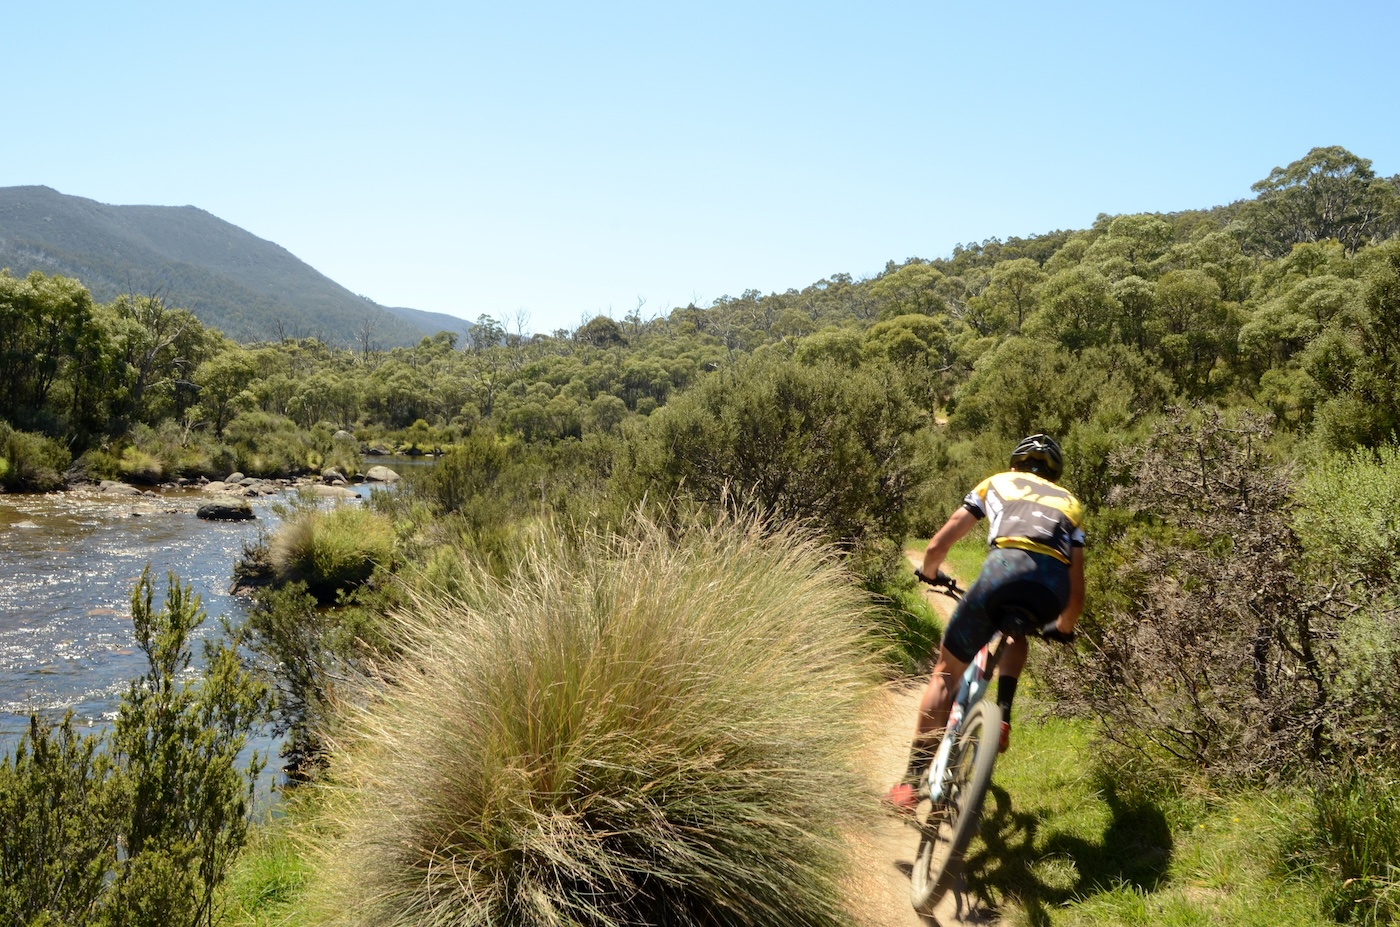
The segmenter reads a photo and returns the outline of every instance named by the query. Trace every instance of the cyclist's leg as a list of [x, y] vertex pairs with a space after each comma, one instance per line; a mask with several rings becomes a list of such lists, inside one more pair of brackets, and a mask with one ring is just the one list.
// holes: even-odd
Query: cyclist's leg
[[1003, 649], [997, 669], [997, 703], [1002, 712], [1001, 727], [999, 739], [999, 751], [1004, 752], [1009, 747], [1011, 713], [1019, 678], [1027, 660], [1029, 648], [1028, 641], [1025, 637], [1007, 638], [1007, 644]]
[[976, 595], [980, 583], [975, 583], [953, 612], [940, 645], [939, 657], [922, 697], [908, 764], [902, 783], [914, 784], [927, 768], [936, 749], [963, 674], [976, 653], [993, 637], [994, 631], [980, 596]]
[[937, 750], [959, 684], [968, 664], [950, 653], [945, 645], [941, 645], [939, 658], [921, 698], [915, 731], [904, 776], [886, 793], [886, 802], [902, 812], [913, 813], [917, 805], [918, 783], [925, 775]]
[[938, 660], [932, 672], [920, 703], [920, 710], [916, 725], [916, 740], [939, 734], [946, 727], [948, 715], [962, 677], [969, 663], [954, 656], [945, 646], [941, 646]]
[[1029, 649], [1028, 640], [1023, 637], [1009, 639], [1002, 652], [997, 669], [998, 684], [997, 703], [1002, 709], [1004, 723], [1010, 721], [1011, 707], [1014, 700], [1017, 683], [1027, 661]]

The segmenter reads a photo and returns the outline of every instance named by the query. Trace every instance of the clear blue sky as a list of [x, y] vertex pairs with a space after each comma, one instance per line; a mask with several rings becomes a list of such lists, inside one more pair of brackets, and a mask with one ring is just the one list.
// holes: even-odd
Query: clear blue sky
[[948, 257], [956, 243], [1089, 226], [1097, 215], [1209, 207], [1251, 196], [1250, 185], [1317, 146], [1343, 145], [1387, 177], [1400, 172], [1395, 51], [1400, 3], [1242, 3], [846, 2], [633, 3], [367, 2], [114, 3], [6, 3], [0, 74], [7, 92], [0, 185], [37, 184], [111, 204], [195, 205], [282, 246], [338, 282], [379, 302], [475, 318], [483, 313], [536, 332], [572, 327], [600, 312], [620, 318], [644, 300], [643, 317], [745, 291], [799, 289], [831, 274], [874, 275], [891, 259]]

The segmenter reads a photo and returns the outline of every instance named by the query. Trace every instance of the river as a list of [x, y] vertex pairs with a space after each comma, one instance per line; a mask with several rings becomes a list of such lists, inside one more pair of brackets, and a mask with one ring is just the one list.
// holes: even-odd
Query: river
[[[157, 607], [163, 602], [168, 571], [199, 593], [209, 617], [197, 634], [219, 634], [218, 616], [226, 616], [236, 624], [244, 616], [248, 600], [228, 594], [232, 569], [244, 546], [275, 526], [274, 497], [251, 500], [256, 517], [253, 521], [220, 522], [197, 519], [194, 511], [211, 496], [196, 490], [159, 490], [150, 495], [120, 496], [84, 489], [52, 494], [0, 494], [0, 755], [11, 753], [34, 710], [57, 721], [70, 709], [81, 727], [102, 728], [111, 721], [131, 680], [146, 671], [145, 657], [135, 645], [129, 597], [144, 567], [151, 566]], [[420, 465], [417, 460], [382, 461], [396, 470]], [[368, 496], [371, 486], [363, 483], [355, 491]]]

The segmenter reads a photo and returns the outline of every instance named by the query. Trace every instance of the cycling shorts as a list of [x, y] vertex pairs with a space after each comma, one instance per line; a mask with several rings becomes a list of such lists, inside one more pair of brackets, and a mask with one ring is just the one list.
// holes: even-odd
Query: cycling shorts
[[976, 580], [955, 608], [943, 635], [943, 644], [952, 656], [965, 663], [971, 662], [978, 651], [989, 642], [999, 628], [994, 620], [1001, 608], [1010, 605], [1031, 611], [1041, 626], [1057, 618], [1068, 600], [1070, 588], [1069, 567], [1048, 554], [1011, 548], [992, 548]]

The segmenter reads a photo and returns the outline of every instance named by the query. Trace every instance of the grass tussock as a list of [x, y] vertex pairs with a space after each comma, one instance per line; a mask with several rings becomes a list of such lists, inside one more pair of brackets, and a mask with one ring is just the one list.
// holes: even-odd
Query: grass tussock
[[670, 534], [644, 523], [627, 538], [586, 537], [569, 543], [548, 529], [537, 534], [510, 575], [496, 579], [477, 569], [454, 597], [418, 602], [414, 613], [401, 616], [406, 656], [393, 681], [355, 718], [333, 762], [326, 804], [332, 810], [313, 888], [321, 922], [372, 925], [551, 925], [835, 925], [849, 922], [841, 887], [846, 861], [841, 829], [857, 826], [874, 804], [854, 766], [863, 708], [879, 677], [868, 643], [868, 602], [836, 563], [810, 542], [750, 522]]
[[302, 581], [319, 601], [333, 601], [339, 591], [352, 589], [369, 579], [376, 566], [389, 564], [394, 554], [395, 536], [392, 524], [385, 517], [357, 505], [341, 504], [326, 510], [311, 508], [297, 511], [278, 529], [269, 542], [269, 558], [275, 574], [284, 582]]
[[1371, 925], [1393, 924], [1400, 920], [1400, 778], [1391, 769], [1376, 767], [1352, 768], [1321, 782], [1311, 793], [1311, 813], [1296, 830], [1302, 837], [1296, 841], [1292, 862], [1299, 872], [1320, 875], [1320, 898], [1324, 909], [1337, 923]]

